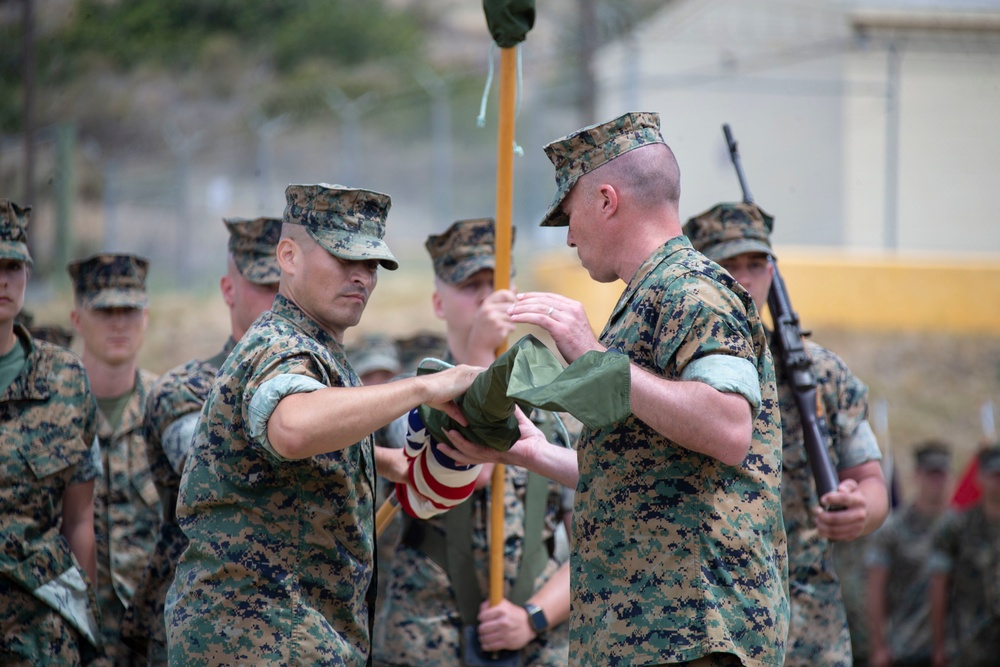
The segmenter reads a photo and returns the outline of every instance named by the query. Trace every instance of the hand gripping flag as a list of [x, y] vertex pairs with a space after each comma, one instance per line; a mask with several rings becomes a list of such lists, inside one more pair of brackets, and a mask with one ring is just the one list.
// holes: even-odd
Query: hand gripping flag
[[409, 414], [406, 451], [409, 467], [408, 483], [397, 485], [396, 492], [404, 511], [418, 518], [427, 518], [458, 505], [471, 494], [481, 466], [463, 466], [441, 452], [437, 443], [449, 441], [444, 431], [457, 430], [468, 439], [504, 452], [521, 437], [514, 410], [517, 405], [528, 414], [533, 408], [570, 413], [590, 429], [598, 429], [622, 420], [631, 414], [629, 357], [614, 350], [586, 353], [565, 368], [548, 348], [532, 335], [527, 335], [509, 349], [473, 381], [466, 393], [455, 400], [469, 422], [468, 426], [460, 425], [443, 412], [421, 405]]

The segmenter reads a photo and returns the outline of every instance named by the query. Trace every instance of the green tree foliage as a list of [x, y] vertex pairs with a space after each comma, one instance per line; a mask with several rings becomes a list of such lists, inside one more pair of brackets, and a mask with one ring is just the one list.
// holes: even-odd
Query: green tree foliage
[[[322, 71], [347, 74], [360, 63], [386, 63], [389, 69], [422, 58], [422, 17], [410, 10], [391, 7], [387, 0], [146, 0], [77, 0], [68, 19], [54, 32], [37, 35], [37, 84], [43, 89], [69, 85], [107, 69], [123, 74], [148, 68], [185, 75], [205, 66], [206, 55], [221, 38], [235, 43], [248, 69], [263, 65], [279, 77], [304, 78], [311, 72]], [[19, 132], [22, 79], [19, 16], [15, 11], [7, 16], [0, 45], [0, 132]], [[36, 0], [36, 14], [44, 5]]]
[[19, 129], [21, 108], [23, 101], [21, 87], [23, 64], [21, 57], [20, 42], [20, 31], [19, 26], [0, 26], [0, 133], [7, 133]]
[[254, 56], [273, 56], [280, 69], [288, 71], [307, 59], [319, 58], [343, 65], [389, 56], [414, 55], [420, 47], [419, 27], [405, 12], [388, 8], [383, 0], [208, 0], [80, 0], [75, 19], [61, 40], [67, 52], [77, 56], [86, 53], [100, 54], [122, 69], [151, 62], [174, 68], [191, 66], [204, 42], [211, 36], [221, 33], [233, 34]]

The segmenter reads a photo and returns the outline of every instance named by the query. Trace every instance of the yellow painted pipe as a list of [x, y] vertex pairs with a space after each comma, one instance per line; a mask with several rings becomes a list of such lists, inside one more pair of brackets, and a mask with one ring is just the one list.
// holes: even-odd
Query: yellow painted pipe
[[[927, 332], [931, 333], [994, 336], [1000, 328], [1000, 272], [1000, 256], [994, 254], [890, 253], [844, 249], [778, 248], [779, 264], [793, 304], [804, 328], [825, 327], [874, 332]], [[561, 293], [584, 303], [594, 329], [600, 331], [624, 288], [623, 283], [595, 284], [569, 251], [555, 251], [533, 262], [533, 280], [539, 289]]]

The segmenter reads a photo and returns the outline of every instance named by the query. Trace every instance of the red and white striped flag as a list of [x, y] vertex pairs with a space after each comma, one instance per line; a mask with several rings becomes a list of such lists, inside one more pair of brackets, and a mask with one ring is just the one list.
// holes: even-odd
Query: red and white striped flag
[[428, 432], [416, 407], [408, 414], [405, 452], [408, 462], [408, 479], [406, 483], [396, 483], [396, 494], [403, 511], [416, 518], [426, 519], [446, 511], [466, 500], [472, 493], [482, 465], [461, 465], [440, 451], [437, 440]]

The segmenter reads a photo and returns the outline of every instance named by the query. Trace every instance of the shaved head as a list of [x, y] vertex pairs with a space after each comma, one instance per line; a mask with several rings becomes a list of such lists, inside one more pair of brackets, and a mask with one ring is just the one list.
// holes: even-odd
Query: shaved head
[[316, 243], [304, 225], [292, 223], [283, 223], [282, 225], [280, 238], [283, 239], [287, 238], [294, 241], [304, 248], [308, 248], [310, 243]]
[[642, 210], [650, 210], [667, 205], [677, 209], [680, 193], [680, 170], [672, 150], [667, 145], [658, 143], [646, 145], [623, 154], [582, 177], [580, 181], [586, 182], [588, 186], [600, 183], [609, 183], [624, 196]]

